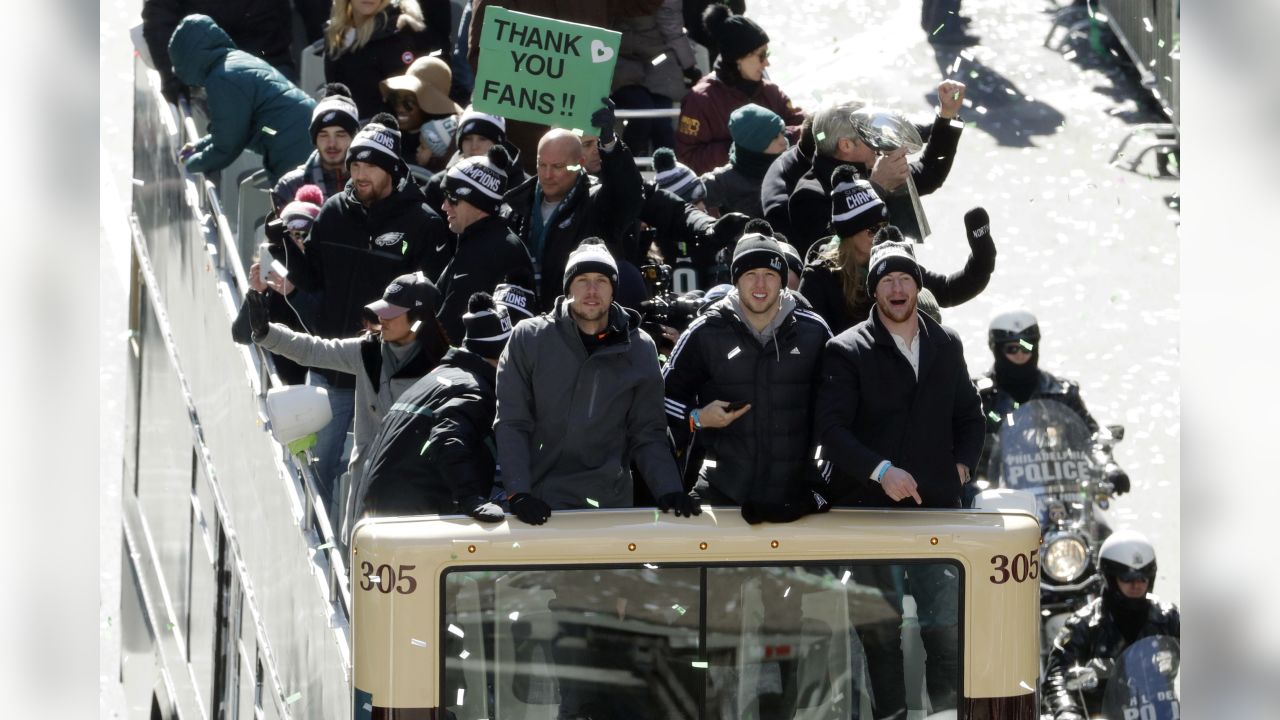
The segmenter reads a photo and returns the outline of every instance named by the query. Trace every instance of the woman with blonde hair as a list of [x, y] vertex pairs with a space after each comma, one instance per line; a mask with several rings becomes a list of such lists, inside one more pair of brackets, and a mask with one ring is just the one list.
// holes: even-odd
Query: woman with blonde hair
[[379, 112], [394, 112], [382, 95], [378, 84], [384, 79], [401, 74], [418, 58], [448, 47], [451, 6], [449, 0], [333, 0], [331, 19], [325, 33], [325, 73], [327, 82], [342, 82], [350, 88], [363, 121]]

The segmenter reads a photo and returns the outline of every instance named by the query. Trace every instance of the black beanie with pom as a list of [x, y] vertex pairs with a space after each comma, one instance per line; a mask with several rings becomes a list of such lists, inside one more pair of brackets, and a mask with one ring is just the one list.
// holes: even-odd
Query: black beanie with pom
[[468, 302], [468, 311], [461, 317], [465, 328], [465, 336], [461, 345], [466, 349], [488, 359], [497, 359], [501, 354], [512, 332], [513, 324], [505, 307], [496, 303], [488, 292], [476, 292], [471, 295]]
[[333, 126], [340, 127], [348, 132], [351, 136], [355, 135], [359, 127], [357, 106], [351, 96], [351, 92], [345, 84], [336, 82], [326, 84], [313, 111], [309, 128], [310, 135], [313, 145], [322, 128]]
[[508, 171], [511, 161], [505, 148], [500, 145], [493, 145], [485, 156], [477, 156], [462, 160], [452, 166], [446, 173], [444, 187], [446, 197], [466, 202], [490, 214], [496, 214], [503, 203], [503, 198], [508, 186]]
[[725, 61], [731, 63], [747, 55], [753, 50], [769, 43], [769, 36], [760, 26], [745, 16], [733, 13], [728, 6], [717, 3], [707, 7], [703, 14], [703, 23], [708, 33], [719, 46], [719, 50]]
[[877, 285], [882, 278], [892, 272], [903, 272], [913, 276], [918, 289], [923, 288], [922, 275], [919, 265], [915, 257], [912, 243], [905, 238], [897, 227], [891, 225], [883, 228], [876, 233], [871, 251], [867, 284], [870, 294], [874, 296]]

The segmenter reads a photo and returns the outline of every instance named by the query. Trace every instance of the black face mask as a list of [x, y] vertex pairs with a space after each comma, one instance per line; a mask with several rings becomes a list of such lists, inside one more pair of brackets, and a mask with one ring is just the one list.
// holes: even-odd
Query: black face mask
[[1104, 610], [1116, 623], [1126, 642], [1131, 643], [1136, 640], [1147, 620], [1150, 610], [1150, 602], [1145, 596], [1141, 598], [1129, 598], [1118, 589], [1111, 578], [1107, 578], [1107, 588], [1103, 593], [1102, 600]]
[[994, 351], [994, 372], [997, 385], [1000, 389], [1009, 393], [1015, 401], [1021, 404], [1028, 401], [1039, 385], [1038, 355], [1039, 349], [1038, 344], [1032, 351], [1030, 360], [1021, 366], [1013, 363], [1003, 351], [1002, 346], [998, 346]]

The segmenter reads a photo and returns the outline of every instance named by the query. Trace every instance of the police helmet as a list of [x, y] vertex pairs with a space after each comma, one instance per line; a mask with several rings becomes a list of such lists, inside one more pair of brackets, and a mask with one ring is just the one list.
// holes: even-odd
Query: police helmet
[[1033, 346], [1038, 345], [1041, 335], [1036, 317], [1027, 311], [1019, 310], [999, 314], [990, 322], [988, 337], [988, 345], [992, 352], [998, 352], [998, 348], [1010, 342], [1025, 341]]
[[1152, 590], [1155, 581], [1157, 565], [1154, 547], [1143, 534], [1132, 530], [1119, 530], [1110, 535], [1102, 545], [1099, 552], [1099, 568], [1106, 579], [1108, 586], [1112, 588], [1117, 579], [1129, 581], [1145, 578], [1148, 582], [1148, 593]]

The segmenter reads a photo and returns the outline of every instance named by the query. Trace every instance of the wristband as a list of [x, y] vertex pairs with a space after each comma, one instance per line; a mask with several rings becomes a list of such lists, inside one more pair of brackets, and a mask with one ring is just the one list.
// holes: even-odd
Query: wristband
[[892, 464], [888, 462], [882, 463], [882, 465], [878, 473], [874, 476], [874, 482], [881, 483], [884, 476], [887, 472], [892, 466]]
[[702, 426], [700, 422], [699, 409], [694, 409], [690, 414], [690, 422], [691, 430], [695, 430], [702, 429]]

